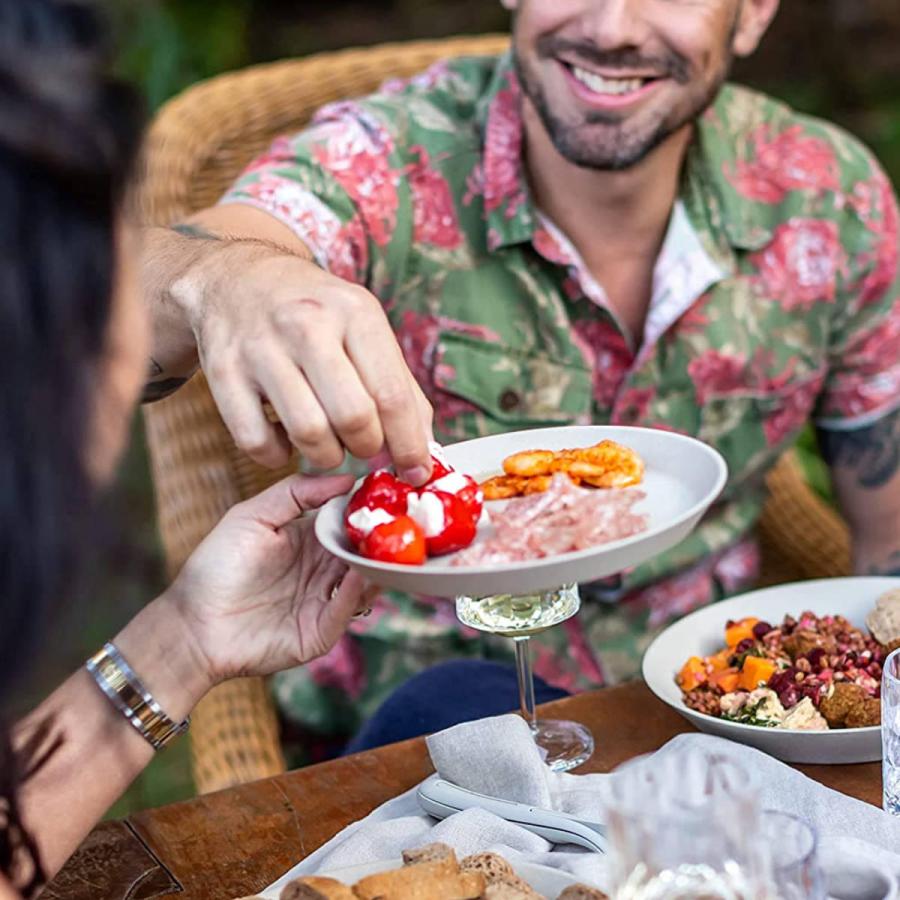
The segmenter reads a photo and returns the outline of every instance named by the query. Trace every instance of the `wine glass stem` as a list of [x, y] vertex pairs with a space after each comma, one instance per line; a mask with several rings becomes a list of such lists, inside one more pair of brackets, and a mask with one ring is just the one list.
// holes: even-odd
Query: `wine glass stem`
[[530, 649], [530, 636], [515, 637], [514, 639], [521, 714], [533, 732], [537, 732], [537, 721], [535, 707], [535, 699], [534, 682]]

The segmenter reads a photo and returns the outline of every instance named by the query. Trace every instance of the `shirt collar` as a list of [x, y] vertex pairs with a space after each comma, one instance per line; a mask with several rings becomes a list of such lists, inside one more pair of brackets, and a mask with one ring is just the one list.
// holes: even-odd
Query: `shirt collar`
[[[733, 186], [733, 176], [752, 151], [751, 133], [760, 120], [759, 109], [763, 97], [725, 84], [709, 109], [699, 118], [685, 164], [680, 197], [688, 217], [708, 253], [726, 270], [734, 270], [734, 250], [757, 250], [769, 243], [777, 225], [778, 205], [753, 202], [741, 196]], [[488, 232], [488, 247], [490, 251], [532, 240], [538, 223], [528, 185], [522, 153], [523, 132], [521, 88], [512, 63], [511, 50], [501, 55], [477, 114], [484, 140], [482, 160], [473, 185], [483, 196]]]

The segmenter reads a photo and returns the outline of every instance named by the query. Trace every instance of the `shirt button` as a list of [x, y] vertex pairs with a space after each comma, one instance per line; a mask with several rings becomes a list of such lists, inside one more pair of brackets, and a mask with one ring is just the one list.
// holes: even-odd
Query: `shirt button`
[[520, 407], [522, 400], [521, 395], [516, 391], [512, 389], [506, 389], [501, 394], [499, 398], [499, 404], [501, 409], [505, 412], [511, 412]]

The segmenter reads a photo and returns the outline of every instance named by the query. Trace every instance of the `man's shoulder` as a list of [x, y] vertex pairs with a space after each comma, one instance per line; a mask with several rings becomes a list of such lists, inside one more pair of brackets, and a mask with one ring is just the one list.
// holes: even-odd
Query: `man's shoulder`
[[422, 146], [437, 145], [444, 154], [473, 147], [479, 141], [481, 109], [503, 57], [495, 56], [479, 56], [441, 60], [417, 75], [404, 79], [392, 79], [384, 83], [378, 91], [360, 98], [329, 104], [318, 111], [313, 120], [313, 126], [328, 125], [363, 131], [377, 138], [382, 148], [402, 157]]
[[704, 119], [704, 126], [716, 136], [716, 143], [720, 143], [721, 172], [735, 190], [747, 199], [777, 205], [792, 195], [821, 196], [825, 194], [842, 195], [851, 194], [860, 183], [884, 177], [880, 165], [866, 145], [839, 125], [796, 110], [782, 100], [740, 85], [727, 84]]

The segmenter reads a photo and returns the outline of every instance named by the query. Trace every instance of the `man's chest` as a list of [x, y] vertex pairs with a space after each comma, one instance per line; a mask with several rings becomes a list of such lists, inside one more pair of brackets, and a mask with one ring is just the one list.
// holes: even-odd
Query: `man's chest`
[[755, 266], [743, 265], [698, 292], [676, 274], [656, 292], [641, 346], [632, 346], [614, 313], [585, 293], [585, 284], [567, 267], [550, 265], [532, 247], [516, 247], [457, 265], [411, 256], [409, 275], [383, 298], [408, 363], [434, 404], [436, 429], [443, 440], [563, 423], [606, 423], [660, 427], [696, 436], [718, 447], [726, 455], [735, 478], [755, 472], [793, 439], [810, 415], [826, 374], [830, 317], [824, 305], [793, 310], [765, 295]]

